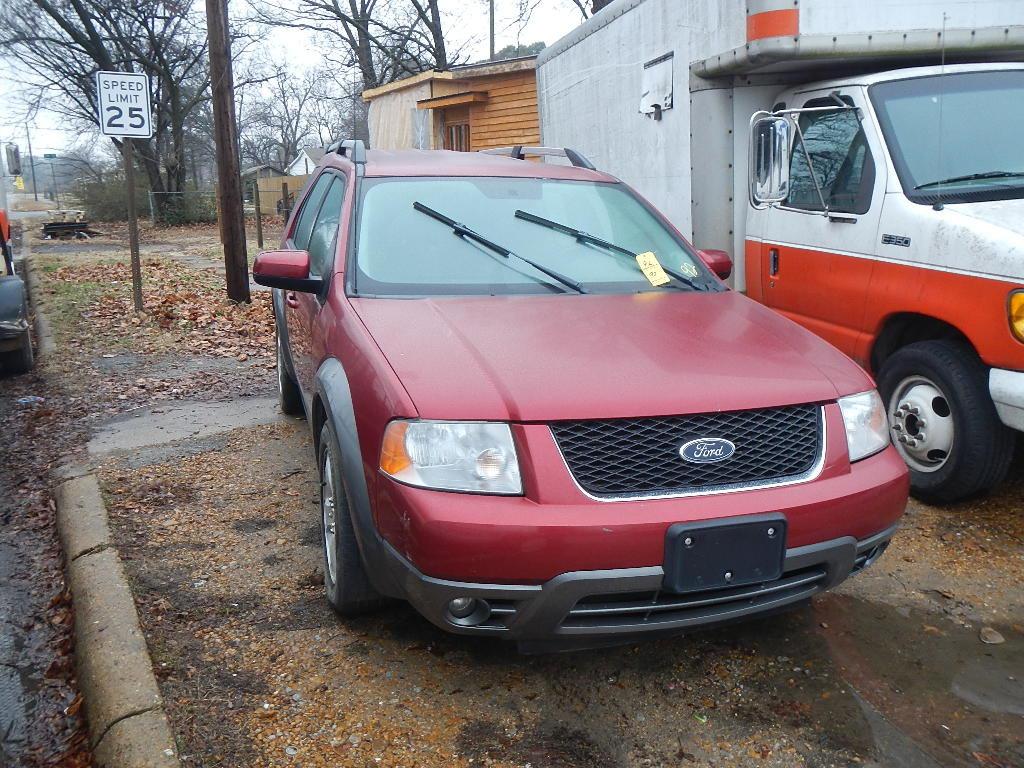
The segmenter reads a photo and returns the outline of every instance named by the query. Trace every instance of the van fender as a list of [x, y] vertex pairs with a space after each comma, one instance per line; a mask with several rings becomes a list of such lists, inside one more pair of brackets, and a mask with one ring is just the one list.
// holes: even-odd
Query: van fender
[[391, 577], [384, 543], [375, 526], [362, 459], [349, 380], [341, 362], [334, 358], [329, 358], [320, 367], [315, 377], [314, 385], [315, 397], [323, 407], [323, 419], [310, 419], [314, 429], [314, 441], [318, 441], [321, 425], [329, 419], [338, 438], [341, 454], [339, 458], [344, 483], [349, 500], [354, 532], [367, 574], [375, 589], [382, 594], [398, 598], [402, 593]]

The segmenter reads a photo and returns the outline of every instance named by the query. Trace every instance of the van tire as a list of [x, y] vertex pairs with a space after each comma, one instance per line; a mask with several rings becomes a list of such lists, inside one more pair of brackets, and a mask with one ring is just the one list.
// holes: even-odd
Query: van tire
[[898, 431], [890, 431], [897, 449], [907, 461], [910, 472], [911, 493], [920, 500], [937, 504], [950, 503], [990, 491], [1005, 478], [1012, 458], [1015, 436], [999, 419], [988, 389], [988, 369], [968, 343], [945, 340], [930, 340], [910, 344], [900, 349], [884, 361], [878, 376], [878, 385], [889, 416], [891, 430], [895, 430], [894, 412], [899, 404], [893, 401], [908, 392], [906, 381], [916, 381], [932, 385], [940, 391], [952, 422], [952, 442], [944, 462], [932, 471], [918, 469], [897, 440]]
[[[372, 585], [367, 574], [357, 541], [352, 518], [350, 498], [344, 480], [340, 445], [329, 418], [321, 430], [317, 448], [320, 485], [320, 512], [324, 583], [327, 600], [337, 613], [343, 616], [354, 616], [378, 609], [385, 601]], [[325, 503], [329, 493], [332, 501], [334, 536], [328, 537]], [[333, 555], [333, 566], [328, 550], [329, 546]]]
[[283, 343], [279, 330], [276, 334], [277, 368], [279, 399], [280, 409], [284, 414], [292, 416], [304, 416], [304, 410], [300, 390], [295, 380], [288, 371], [285, 359]]

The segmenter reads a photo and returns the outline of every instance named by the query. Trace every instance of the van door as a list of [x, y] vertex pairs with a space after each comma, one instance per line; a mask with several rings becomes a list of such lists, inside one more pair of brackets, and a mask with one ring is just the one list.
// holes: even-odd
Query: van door
[[[791, 161], [790, 195], [784, 203], [768, 212], [761, 253], [761, 278], [764, 303], [808, 328], [854, 357], [862, 326], [885, 187], [885, 166], [880, 145], [869, 120], [853, 108], [803, 112], [798, 118], [804, 141], [795, 138]], [[808, 109], [837, 107], [837, 95], [847, 106], [864, 108], [862, 89], [857, 88], [846, 91], [801, 94], [802, 103], [793, 105]], [[824, 215], [822, 197], [829, 213]]]

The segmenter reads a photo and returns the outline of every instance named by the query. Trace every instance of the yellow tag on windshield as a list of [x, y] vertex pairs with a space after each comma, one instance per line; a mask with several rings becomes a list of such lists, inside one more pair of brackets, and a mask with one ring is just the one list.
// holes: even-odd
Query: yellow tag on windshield
[[637, 262], [644, 274], [652, 285], [656, 287], [671, 282], [669, 277], [653, 252], [646, 252], [635, 255]]

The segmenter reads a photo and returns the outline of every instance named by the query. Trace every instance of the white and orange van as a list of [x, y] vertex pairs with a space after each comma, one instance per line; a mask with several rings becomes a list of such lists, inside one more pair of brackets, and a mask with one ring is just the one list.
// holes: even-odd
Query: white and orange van
[[1024, 64], [978, 64], [900, 69], [803, 86], [781, 93], [772, 110], [753, 116], [750, 201], [746, 235], [746, 287], [748, 294], [824, 337], [874, 373], [886, 402], [894, 444], [912, 471], [913, 486], [919, 497], [955, 500], [988, 489], [1003, 479], [1011, 462], [1015, 432], [1024, 430]]

